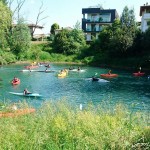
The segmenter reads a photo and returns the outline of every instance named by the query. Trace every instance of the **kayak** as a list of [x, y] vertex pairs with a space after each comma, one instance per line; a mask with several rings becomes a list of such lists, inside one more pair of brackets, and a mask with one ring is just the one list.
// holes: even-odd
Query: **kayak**
[[29, 66], [25, 66], [24, 68], [28, 69], [32, 69], [40, 67], [37, 65], [32, 65], [34, 66], [31, 65]]
[[33, 108], [28, 108], [24, 109], [21, 109], [15, 110], [11, 112], [0, 112], [0, 118], [5, 117], [14, 117], [27, 114], [32, 113], [36, 112], [35, 111], [35, 109]]
[[20, 84], [20, 79], [19, 79], [16, 81], [12, 80], [11, 84], [12, 82], [12, 85], [16, 85]]
[[34, 70], [24, 69], [20, 71], [23, 72], [31, 72], [36, 71], [38, 70]]
[[143, 72], [144, 73], [140, 72], [142, 73], [136, 72], [138, 73], [133, 73], [134, 76], [142, 76], [146, 74]]
[[11, 94], [21, 96], [34, 97], [39, 97], [43, 96], [37, 93], [33, 93], [25, 94], [24, 96], [24, 93], [20, 93], [12, 92], [8, 92]]
[[68, 71], [80, 72], [85, 72], [85, 69], [79, 69], [81, 70], [76, 69], [72, 69]]
[[56, 72], [53, 70], [44, 70], [46, 71], [39, 70], [35, 70], [35, 72], [43, 72], [47, 73]]
[[96, 81], [99, 82], [111, 82], [109, 81], [104, 79], [98, 78], [95, 79], [97, 80], [93, 80], [93, 78], [88, 78], [84, 80]]
[[99, 81], [99, 78], [97, 78], [93, 77], [92, 80], [93, 81]]
[[65, 72], [61, 73], [60, 73], [56, 76], [60, 77], [64, 77], [68, 74]]
[[43, 70], [45, 71], [41, 70], [31, 70], [23, 69], [25, 70], [21, 70], [21, 72], [46, 72], [44, 73], [56, 72], [53, 70], [45, 70], [47, 71]]
[[101, 77], [109, 78], [118, 77], [118, 74], [100, 74]]

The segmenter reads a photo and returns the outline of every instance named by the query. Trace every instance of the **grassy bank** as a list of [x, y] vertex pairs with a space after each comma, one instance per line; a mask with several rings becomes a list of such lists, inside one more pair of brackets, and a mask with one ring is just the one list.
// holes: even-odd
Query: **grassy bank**
[[34, 150], [41, 149], [53, 149], [51, 150], [66, 149], [75, 150], [88, 149], [92, 150], [99, 149], [103, 150], [104, 149], [146, 149], [150, 148], [150, 128], [148, 122], [149, 116], [143, 113], [134, 113], [125, 108], [125, 106], [120, 105], [116, 105], [111, 111], [107, 106], [103, 104], [95, 108], [94, 106], [90, 105], [81, 111], [78, 107], [74, 108], [67, 103], [62, 101], [55, 103], [46, 103], [38, 110], [33, 114], [12, 118], [0, 118], [0, 150], [9, 149], [15, 150], [26, 149]]

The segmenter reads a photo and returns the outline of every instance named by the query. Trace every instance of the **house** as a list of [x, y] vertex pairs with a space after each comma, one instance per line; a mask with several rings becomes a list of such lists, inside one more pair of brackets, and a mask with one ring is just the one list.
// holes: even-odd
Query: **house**
[[[39, 41], [43, 41], [43, 39], [45, 36], [42, 30], [44, 27], [42, 26], [37, 25], [33, 24], [27, 24], [28, 27], [30, 31], [32, 39], [34, 39], [38, 41], [41, 40]], [[13, 24], [13, 27], [16, 27], [16, 24]]]
[[142, 17], [141, 20], [141, 31], [144, 32], [147, 30], [150, 25], [150, 4], [149, 6], [147, 2], [145, 6], [145, 3], [144, 6], [140, 6], [140, 16]]
[[103, 26], [107, 26], [112, 24], [115, 19], [119, 17], [117, 12], [116, 9], [104, 9], [101, 7], [99, 8], [95, 7], [91, 7], [89, 8], [83, 8], [82, 11], [83, 16], [82, 21], [82, 29], [84, 32], [86, 37], [86, 41], [91, 41], [93, 37], [97, 39], [98, 37], [99, 32], [101, 32], [103, 28]]
[[41, 41], [42, 40], [43, 41], [44, 36], [45, 36], [42, 30], [44, 27], [42, 26], [37, 25], [33, 24], [28, 24], [28, 28], [29, 27], [32, 39], [40, 40]]

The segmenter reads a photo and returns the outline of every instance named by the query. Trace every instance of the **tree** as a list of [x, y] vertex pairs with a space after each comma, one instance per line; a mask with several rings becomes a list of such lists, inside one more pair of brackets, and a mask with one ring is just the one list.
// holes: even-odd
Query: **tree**
[[81, 30], [81, 22], [77, 21], [75, 25], [74, 24], [74, 29]]
[[75, 54], [79, 53], [83, 46], [84, 47], [86, 44], [84, 34], [81, 30], [73, 29], [72, 31], [64, 29], [60, 32], [61, 33], [56, 34], [53, 42], [53, 47], [54, 45], [55, 52], [62, 53], [70, 55], [71, 54]]
[[8, 45], [7, 41], [8, 43], [7, 39], [8, 41], [8, 35], [10, 31], [10, 29], [12, 22], [11, 15], [12, 17], [10, 9], [0, 1], [0, 48], [2, 48], [2, 49], [8, 46], [7, 43]]
[[43, 1], [41, 1], [41, 5], [38, 12], [36, 19], [35, 26], [31, 34], [33, 38], [33, 36], [35, 31], [40, 22], [48, 17], [49, 16], [42, 17], [41, 19], [41, 16], [45, 10], [43, 10]]
[[143, 33], [142, 46], [143, 50], [142, 48], [143, 54], [144, 52], [147, 56], [147, 54], [150, 55], [149, 48], [150, 50], [150, 27]]
[[56, 23], [54, 23], [51, 27], [50, 33], [54, 35], [55, 35], [55, 30], [58, 29], [59, 29], [59, 25]]
[[11, 48], [14, 53], [19, 55], [19, 58], [23, 52], [24, 53], [30, 48], [31, 42], [31, 36], [28, 26], [24, 23], [24, 19], [20, 18], [22, 19], [19, 19], [17, 24], [16, 27], [13, 28], [11, 40]]
[[[21, 9], [26, 1], [27, 0], [17, 0], [17, 5], [15, 9], [13, 11], [13, 20], [17, 20], [17, 21], [21, 19], [19, 18], [23, 18], [22, 17], [20, 14]], [[33, 38], [33, 36], [35, 31], [40, 22], [46, 18], [47, 18], [47, 16], [45, 17], [41, 17], [41, 16], [45, 10], [43, 10], [43, 1], [41, 1], [41, 5], [40, 5], [38, 13], [36, 19], [34, 26], [35, 26], [33, 29], [31, 34]], [[9, 3], [8, 4], [11, 9], [12, 3], [13, 5], [14, 0], [9, 0]], [[17, 18], [14, 17], [17, 16]]]
[[122, 13], [121, 20], [120, 19], [121, 23], [121, 27], [122, 31], [119, 39], [121, 44], [122, 44], [122, 51], [126, 51], [128, 48], [132, 46], [135, 36], [137, 28], [136, 24], [135, 19], [134, 9], [129, 10], [127, 6], [126, 5]]
[[8, 3], [8, 1], [6, 0], [0, 0], [0, 2], [1, 2], [5, 5], [9, 4]]

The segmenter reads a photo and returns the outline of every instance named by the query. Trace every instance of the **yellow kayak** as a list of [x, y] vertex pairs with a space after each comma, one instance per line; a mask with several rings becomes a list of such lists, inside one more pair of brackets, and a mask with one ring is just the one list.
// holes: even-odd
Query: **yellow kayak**
[[59, 77], [64, 77], [68, 74], [65, 72], [61, 72], [63, 73], [59, 73], [58, 76]]

